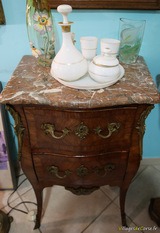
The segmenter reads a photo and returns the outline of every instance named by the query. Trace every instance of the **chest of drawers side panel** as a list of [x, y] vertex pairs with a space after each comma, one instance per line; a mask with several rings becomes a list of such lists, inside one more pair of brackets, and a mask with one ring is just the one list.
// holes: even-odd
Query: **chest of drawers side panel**
[[148, 115], [154, 106], [155, 105], [151, 105], [146, 104], [142, 105], [139, 105], [135, 116], [135, 121], [133, 129], [131, 142], [128, 160], [128, 163], [126, 171], [125, 178], [123, 183], [123, 187], [128, 187], [131, 181], [135, 175], [139, 167], [143, 152], [143, 138], [145, 131], [145, 121]]
[[13, 118], [15, 122], [14, 128], [15, 130], [16, 136], [17, 134], [18, 144], [19, 158], [21, 165], [22, 169], [26, 176], [29, 180], [31, 182], [32, 186], [38, 186], [38, 180], [35, 171], [35, 169], [32, 157], [30, 143], [30, 138], [28, 132], [28, 125], [24, 112], [23, 106], [19, 105], [12, 105], [14, 106], [8, 105], [7, 107]]

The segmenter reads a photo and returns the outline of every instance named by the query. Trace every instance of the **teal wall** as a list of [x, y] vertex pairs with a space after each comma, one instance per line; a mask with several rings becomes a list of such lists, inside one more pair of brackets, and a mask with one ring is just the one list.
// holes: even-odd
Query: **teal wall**
[[[133, 19], [146, 19], [146, 25], [143, 43], [140, 53], [145, 59], [154, 81], [156, 82], [156, 77], [160, 72], [160, 11], [140, 11], [106, 10], [74, 10], [69, 17], [74, 23], [71, 30], [76, 34], [77, 47], [79, 47], [79, 40], [80, 36], [97, 36], [98, 38], [107, 37], [118, 38], [118, 34], [119, 18], [123, 17]], [[6, 18], [6, 25], [0, 26], [0, 79], [4, 85], [6, 84], [23, 55], [27, 54], [31, 54], [29, 46], [25, 21], [25, 0], [2, 0], [3, 5]], [[143, 158], [160, 157], [160, 114], [159, 105], [156, 105], [149, 116], [146, 121], [146, 133], [144, 139]], [[60, 29], [57, 23], [62, 20], [60, 15], [53, 9], [53, 14], [59, 46], [61, 43], [61, 34]]]

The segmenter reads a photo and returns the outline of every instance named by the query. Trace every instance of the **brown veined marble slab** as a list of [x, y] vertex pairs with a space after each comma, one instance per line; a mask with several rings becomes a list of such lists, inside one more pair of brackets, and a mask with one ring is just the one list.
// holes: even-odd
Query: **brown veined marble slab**
[[125, 74], [123, 78], [115, 84], [109, 87], [103, 89], [97, 90], [83, 90], [73, 89], [65, 86], [61, 84], [53, 78], [50, 74], [50, 68], [46, 68], [38, 65], [36, 59], [32, 56], [24, 56], [1, 94], [0, 102], [4, 104], [37, 104], [48, 105], [56, 107], [75, 108], [97, 108], [101, 107], [122, 105], [135, 104], [155, 104], [160, 102], [160, 96], [154, 83], [147, 67], [143, 58], [139, 57], [137, 63], [130, 65], [123, 65], [125, 70]]

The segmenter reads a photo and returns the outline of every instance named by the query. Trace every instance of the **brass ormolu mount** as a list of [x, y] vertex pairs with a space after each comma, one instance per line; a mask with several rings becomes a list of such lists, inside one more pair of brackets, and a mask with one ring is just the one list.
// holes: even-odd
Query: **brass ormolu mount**
[[18, 156], [19, 160], [21, 159], [22, 151], [22, 147], [23, 139], [24, 131], [25, 129], [23, 125], [20, 117], [18, 113], [18, 112], [15, 111], [14, 108], [9, 105], [6, 105], [6, 109], [9, 111], [13, 118], [15, 123], [13, 127], [14, 127], [14, 130], [18, 140]]
[[140, 155], [142, 158], [143, 148], [143, 141], [142, 141], [145, 131], [146, 126], [145, 125], [145, 121], [147, 117], [151, 111], [154, 107], [153, 105], [149, 105], [141, 114], [141, 115], [137, 123], [136, 129], [137, 129], [140, 136], [140, 141], [139, 139], [140, 145], [139, 144], [140, 148]]
[[79, 187], [65, 187], [65, 189], [72, 192], [73, 194], [78, 195], [88, 195], [95, 191], [99, 189], [101, 187], [96, 186], [90, 187], [85, 187], [81, 186]]

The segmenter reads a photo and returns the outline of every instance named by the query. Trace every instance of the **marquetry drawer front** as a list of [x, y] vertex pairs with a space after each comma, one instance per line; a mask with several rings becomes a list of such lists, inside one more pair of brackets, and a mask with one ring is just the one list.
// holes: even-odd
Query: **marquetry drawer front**
[[31, 144], [32, 152], [35, 153], [40, 153], [45, 152], [58, 154], [71, 155], [83, 155], [84, 153], [87, 155], [101, 153], [105, 153], [111, 151], [127, 151], [129, 148], [131, 139], [131, 135], [134, 123], [134, 119], [136, 112], [136, 107], [116, 108], [103, 110], [81, 111], [64, 111], [56, 110], [52, 108], [43, 108], [45, 107], [37, 108], [29, 107], [24, 109], [28, 124], [29, 134]]
[[101, 156], [93, 157], [78, 158], [68, 157], [49, 155], [33, 155], [33, 159], [37, 176], [40, 182], [47, 182], [53, 181], [53, 184], [69, 186], [76, 185], [99, 185], [97, 186], [108, 184], [117, 185], [121, 184], [126, 170], [127, 162], [127, 153], [112, 153]]

